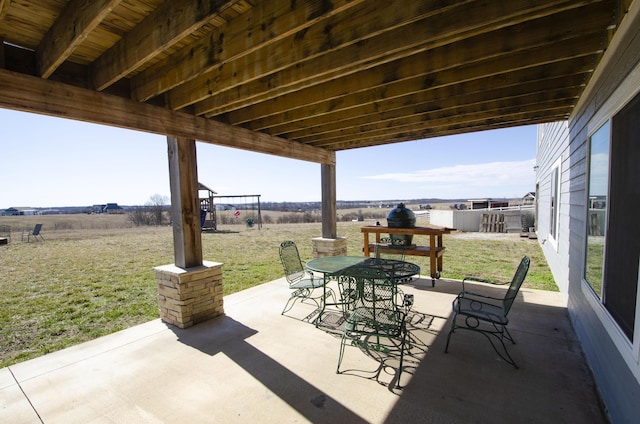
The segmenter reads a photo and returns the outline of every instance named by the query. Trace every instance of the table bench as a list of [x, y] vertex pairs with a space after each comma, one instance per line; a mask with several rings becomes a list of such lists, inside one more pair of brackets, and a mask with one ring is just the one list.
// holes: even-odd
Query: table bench
[[[364, 246], [363, 248], [364, 256], [370, 256], [371, 252], [375, 251], [377, 245], [379, 251], [385, 252], [391, 254], [403, 254], [413, 256], [420, 256], [429, 257], [430, 265], [430, 274], [432, 281], [432, 286], [435, 286], [435, 280], [440, 278], [440, 274], [443, 268], [443, 256], [446, 249], [443, 245], [443, 235], [448, 234], [455, 229], [437, 226], [405, 228], [392, 228], [377, 225], [375, 226], [366, 226], [361, 228], [364, 238]], [[399, 248], [392, 245], [384, 244], [380, 243], [380, 234], [385, 234], [412, 235], [417, 236], [424, 235], [429, 236], [429, 245], [421, 245], [413, 244], [404, 248]], [[375, 242], [370, 244], [369, 235], [371, 233], [375, 234]]]

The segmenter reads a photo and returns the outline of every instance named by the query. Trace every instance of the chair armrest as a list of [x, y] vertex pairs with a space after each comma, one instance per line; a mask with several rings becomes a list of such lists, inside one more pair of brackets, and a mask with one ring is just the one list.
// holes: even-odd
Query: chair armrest
[[468, 280], [471, 281], [482, 282], [486, 283], [490, 283], [490, 281], [488, 280], [472, 276], [466, 276], [465, 278], [464, 276], [463, 282]]
[[464, 293], [465, 289], [465, 282], [469, 281], [486, 283], [490, 283], [488, 280], [476, 277], [470, 276], [466, 276], [462, 281], [462, 290]]
[[484, 279], [472, 276], [466, 276], [462, 281], [462, 290], [465, 291], [464, 283], [467, 281], [479, 282], [493, 285], [501, 285], [510, 284], [510, 282], [494, 282]]
[[463, 291], [458, 294], [457, 299], [463, 298], [470, 299], [476, 298], [483, 299], [493, 300], [497, 301], [501, 301], [504, 299], [495, 297], [468, 291]]
[[307, 278], [311, 279], [313, 281], [319, 281], [321, 285], [324, 285], [325, 281], [324, 282], [325, 278], [324, 273], [315, 273], [305, 267], [305, 272], [307, 276]]

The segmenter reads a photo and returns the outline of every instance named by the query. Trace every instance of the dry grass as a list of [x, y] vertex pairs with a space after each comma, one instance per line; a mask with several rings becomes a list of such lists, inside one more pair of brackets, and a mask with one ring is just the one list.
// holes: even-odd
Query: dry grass
[[[153, 267], [174, 262], [171, 227], [147, 227], [121, 228], [128, 225], [125, 216], [72, 215], [68, 216], [0, 217], [0, 224], [13, 225], [13, 242], [0, 248], [0, 297], [4, 304], [0, 311], [0, 366], [6, 366], [157, 318], [156, 285]], [[226, 232], [202, 234], [204, 259], [223, 263], [224, 294], [229, 294], [282, 277], [282, 271], [278, 256], [278, 244], [287, 239], [295, 241], [305, 259], [310, 258], [312, 249], [310, 240], [321, 235], [321, 224], [274, 224], [265, 226], [260, 230], [243, 226], [225, 226]], [[466, 234], [445, 236], [444, 278], [461, 278], [467, 275], [478, 275], [498, 281], [509, 281], [522, 255], [532, 256], [532, 267], [525, 283], [527, 287], [557, 290], [537, 241], [513, 237], [471, 238]], [[360, 229], [362, 222], [339, 222], [338, 235], [347, 237], [349, 254], [361, 255], [363, 238]], [[26, 243], [20, 241], [21, 229], [31, 229], [36, 221], [44, 223], [42, 233], [47, 241]], [[426, 258], [413, 258], [425, 270], [429, 270]]]

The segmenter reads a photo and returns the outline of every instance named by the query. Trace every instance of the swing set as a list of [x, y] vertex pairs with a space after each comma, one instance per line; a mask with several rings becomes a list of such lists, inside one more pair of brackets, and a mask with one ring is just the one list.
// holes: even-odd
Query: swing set
[[207, 191], [207, 197], [200, 197], [201, 225], [202, 231], [211, 232], [219, 231], [220, 225], [245, 224], [247, 228], [262, 228], [262, 223], [260, 201], [260, 194], [248, 195], [217, 195], [217, 193], [199, 182], [199, 191]]

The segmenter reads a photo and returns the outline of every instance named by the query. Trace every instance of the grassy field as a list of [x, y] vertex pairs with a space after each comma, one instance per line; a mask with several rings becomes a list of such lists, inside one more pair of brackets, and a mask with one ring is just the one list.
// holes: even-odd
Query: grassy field
[[[0, 368], [157, 318], [156, 285], [153, 267], [173, 263], [172, 231], [170, 227], [130, 227], [125, 216], [70, 215], [66, 216], [0, 217], [0, 224], [10, 224], [13, 230], [13, 242], [0, 247], [0, 295], [3, 305], [0, 309]], [[225, 226], [224, 232], [202, 234], [204, 259], [223, 263], [224, 294], [229, 294], [282, 277], [282, 270], [278, 255], [278, 246], [281, 241], [289, 239], [296, 242], [304, 259], [311, 259], [311, 238], [321, 236], [321, 224], [265, 224], [261, 230], [244, 226]], [[475, 233], [457, 233], [444, 237], [446, 251], [442, 278], [460, 279], [467, 275], [476, 275], [496, 281], [509, 281], [522, 255], [531, 255], [532, 265], [524, 286], [548, 290], [558, 290], [537, 241], [517, 237], [481, 237]], [[359, 255], [362, 250], [361, 222], [339, 222], [338, 235], [347, 237], [349, 254]], [[45, 242], [21, 243], [21, 230], [33, 228], [34, 222], [42, 222]], [[427, 259], [411, 257], [422, 267], [424, 273], [428, 273]], [[426, 224], [419, 218], [417, 225]]]

